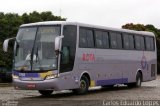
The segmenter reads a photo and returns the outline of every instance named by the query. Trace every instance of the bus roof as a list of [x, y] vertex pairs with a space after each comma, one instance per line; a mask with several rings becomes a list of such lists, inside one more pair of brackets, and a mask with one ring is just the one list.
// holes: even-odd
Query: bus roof
[[84, 27], [88, 27], [100, 29], [106, 29], [104, 30], [114, 31], [127, 33], [131, 33], [143, 35], [155, 36], [154, 33], [145, 31], [138, 31], [125, 29], [121, 29], [108, 27], [96, 25], [87, 24], [76, 22], [61, 21], [43, 21], [45, 22], [40, 22], [25, 24], [21, 25], [20, 27], [36, 26], [47, 25], [55, 25], [59, 24], [64, 25], [76, 25]]

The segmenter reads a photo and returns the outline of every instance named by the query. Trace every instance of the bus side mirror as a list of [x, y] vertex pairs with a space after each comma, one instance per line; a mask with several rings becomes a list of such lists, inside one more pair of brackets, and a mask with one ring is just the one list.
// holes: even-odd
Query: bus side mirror
[[3, 51], [6, 52], [8, 51], [8, 47], [9, 43], [10, 40], [14, 40], [16, 38], [14, 37], [15, 38], [10, 38], [5, 40], [3, 43]]
[[59, 36], [55, 38], [55, 51], [59, 51], [62, 39], [64, 36]]

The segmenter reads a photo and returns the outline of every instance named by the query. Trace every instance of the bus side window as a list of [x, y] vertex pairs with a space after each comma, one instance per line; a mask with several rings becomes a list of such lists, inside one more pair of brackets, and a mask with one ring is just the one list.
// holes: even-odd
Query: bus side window
[[87, 37], [86, 35], [87, 41], [87, 47], [89, 48], [93, 48], [94, 47], [94, 43], [93, 32], [92, 30], [86, 30]]
[[95, 44], [96, 48], [103, 48], [102, 37], [102, 31], [95, 31]]
[[150, 37], [145, 37], [145, 40], [146, 50], [150, 51], [154, 51], [155, 50], [154, 43], [154, 38]]
[[145, 50], [144, 37], [143, 36], [139, 37], [142, 39], [140, 39], [141, 41], [141, 50]]
[[141, 50], [141, 41], [140, 36], [135, 35], [135, 46], [136, 50]]
[[149, 37], [145, 37], [146, 49], [147, 50], [149, 51], [151, 47], [150, 46], [150, 42]]
[[116, 32], [110, 32], [110, 42], [111, 48], [116, 49], [122, 49], [122, 38], [120, 33]]
[[154, 38], [152, 36], [150, 40], [151, 46], [151, 50], [154, 51], [155, 49]]
[[117, 49], [122, 49], [122, 38], [120, 33], [115, 34], [117, 35]]
[[117, 48], [117, 44], [116, 33], [110, 32], [110, 44], [112, 49], [116, 49]]
[[94, 43], [93, 30], [91, 29], [80, 27], [79, 32], [79, 47], [84, 48], [94, 48]]
[[108, 49], [109, 47], [109, 36], [108, 32], [104, 32], [102, 33], [103, 37], [102, 35], [102, 40], [103, 48]]
[[75, 56], [76, 50], [76, 46], [77, 40], [76, 42], [77, 34], [77, 27], [73, 25], [65, 25], [63, 28], [63, 32], [64, 38], [62, 40], [62, 47], [61, 52], [62, 52], [61, 56], [60, 69], [60, 73], [72, 71], [74, 66]]
[[86, 48], [87, 46], [86, 32], [87, 31], [83, 28], [80, 28], [79, 33], [79, 47]]
[[129, 45], [130, 47], [129, 43], [130, 45], [129, 40], [128, 34], [123, 34], [123, 45], [124, 49], [129, 49]]
[[133, 35], [128, 35], [129, 41], [129, 45], [130, 45], [129, 49], [132, 50], [134, 50], [135, 46], [134, 48], [135, 43], [134, 45], [134, 39]]
[[69, 53], [70, 55], [69, 47], [62, 47], [62, 64], [68, 64], [69, 62]]

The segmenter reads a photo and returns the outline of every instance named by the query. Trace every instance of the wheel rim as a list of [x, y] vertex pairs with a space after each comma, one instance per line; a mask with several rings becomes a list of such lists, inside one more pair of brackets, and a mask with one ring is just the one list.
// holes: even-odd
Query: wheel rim
[[80, 87], [81, 89], [85, 89], [86, 87], [86, 82], [83, 80], [81, 80]]

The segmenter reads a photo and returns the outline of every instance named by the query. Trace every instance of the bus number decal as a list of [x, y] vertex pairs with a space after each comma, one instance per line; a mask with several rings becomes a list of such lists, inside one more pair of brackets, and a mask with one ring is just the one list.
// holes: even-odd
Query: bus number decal
[[82, 61], [95, 61], [95, 57], [94, 54], [90, 53], [92, 54], [88, 54], [84, 53], [82, 56]]

